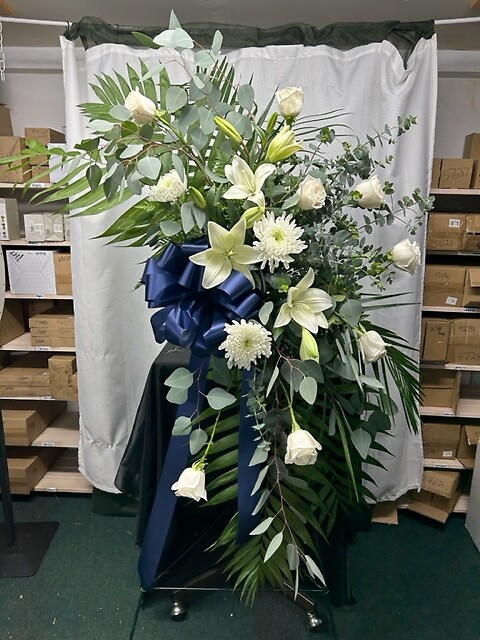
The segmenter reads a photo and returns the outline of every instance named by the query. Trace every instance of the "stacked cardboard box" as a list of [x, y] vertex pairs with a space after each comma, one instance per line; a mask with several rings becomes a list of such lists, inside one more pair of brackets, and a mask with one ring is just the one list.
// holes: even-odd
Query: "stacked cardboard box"
[[54, 258], [54, 251], [37, 251], [30, 249], [24, 250], [16, 249], [6, 251], [7, 264], [10, 287], [11, 292], [17, 294], [39, 295], [56, 294]]
[[422, 425], [422, 433], [424, 457], [434, 459], [455, 459], [457, 455], [457, 450], [460, 438], [461, 424], [456, 424], [424, 422]]
[[10, 448], [8, 452], [7, 464], [10, 481], [10, 486], [12, 493], [19, 494], [28, 495], [35, 487], [62, 453], [64, 449], [51, 447], [38, 448], [32, 447], [24, 448]]
[[428, 218], [427, 235], [426, 247], [428, 251], [456, 251], [471, 252], [475, 253], [480, 252], [480, 215], [476, 214], [435, 212], [430, 214]]
[[443, 363], [447, 362], [447, 354], [449, 341], [450, 327], [450, 319], [444, 318], [432, 319], [434, 318], [422, 318], [422, 337], [421, 360], [425, 362], [434, 362]]
[[476, 365], [480, 364], [480, 318], [462, 318], [451, 321], [447, 359], [448, 362], [464, 365]]
[[73, 292], [72, 287], [72, 280], [71, 257], [70, 253], [56, 253], [54, 257], [55, 278], [57, 294], [72, 295]]
[[471, 266], [428, 264], [425, 268], [423, 304], [427, 306], [460, 307], [480, 307], [480, 267]]
[[74, 326], [74, 314], [58, 312], [54, 308], [53, 310], [35, 315], [29, 318], [29, 323], [32, 345], [37, 346], [62, 347], [75, 347]]
[[470, 188], [474, 164], [474, 159], [468, 158], [435, 158], [433, 163], [432, 174], [432, 188], [449, 189], [466, 189]]
[[52, 397], [65, 400], [74, 401], [78, 401], [78, 390], [76, 368], [76, 358], [72, 355], [54, 355], [49, 358], [48, 365], [50, 376], [50, 388]]
[[[25, 127], [25, 140], [34, 140], [48, 148], [56, 145], [63, 146], [65, 142], [65, 134], [48, 128], [40, 127]], [[49, 157], [46, 153], [45, 155], [39, 155], [32, 159], [32, 177], [37, 176], [39, 181], [44, 182], [50, 182], [51, 178], [49, 161]]]
[[62, 413], [66, 410], [67, 404], [61, 401], [53, 401], [45, 402], [39, 401], [3, 400], [1, 409], [4, 427], [6, 445], [26, 446], [31, 444], [45, 429], [48, 426]]
[[460, 495], [460, 473], [456, 471], [448, 471], [428, 470], [423, 473], [421, 492], [412, 492], [410, 496], [410, 501], [407, 507], [410, 510], [423, 515], [439, 522], [445, 523], [449, 515], [454, 509]]
[[41, 243], [42, 242], [59, 242], [64, 240], [64, 232], [63, 215], [59, 213], [36, 213], [32, 214], [24, 214], [25, 239], [29, 242]]
[[473, 133], [466, 136], [464, 150], [464, 157], [473, 160], [474, 165], [473, 167], [470, 188], [476, 189], [480, 189], [480, 133]]
[[[5, 165], [0, 166], [0, 182], [11, 183], [21, 183], [25, 182], [31, 178], [31, 171], [29, 166], [15, 162], [14, 168], [10, 169]], [[0, 136], [0, 158], [13, 157], [18, 155], [24, 150], [25, 146], [24, 138], [17, 136]]]
[[439, 369], [422, 369], [420, 378], [423, 396], [422, 405], [429, 407], [441, 407], [450, 410], [455, 413], [457, 407], [460, 389], [461, 375], [460, 371], [454, 371]]
[[0, 396], [9, 397], [50, 397], [50, 381], [47, 360], [43, 357], [34, 357], [38, 355], [41, 356], [44, 354], [33, 354], [16, 359], [10, 364], [0, 371]]

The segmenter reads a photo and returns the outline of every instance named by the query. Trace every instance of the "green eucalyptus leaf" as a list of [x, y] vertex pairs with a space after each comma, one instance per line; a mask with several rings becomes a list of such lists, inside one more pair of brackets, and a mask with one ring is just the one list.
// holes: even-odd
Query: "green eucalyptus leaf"
[[317, 383], [315, 379], [307, 376], [308, 377], [304, 377], [299, 386], [299, 391], [302, 397], [308, 404], [313, 405], [315, 402], [317, 395]]
[[176, 27], [175, 29], [169, 29], [162, 32], [153, 39], [155, 44], [168, 48], [178, 49], [189, 48], [193, 48], [194, 44], [192, 39], [187, 32], [180, 27]]
[[339, 307], [339, 313], [343, 319], [347, 322], [347, 324], [353, 328], [357, 327], [360, 321], [363, 311], [362, 303], [359, 300], [349, 299]]
[[168, 88], [166, 96], [166, 108], [169, 113], [173, 113], [181, 109], [186, 105], [188, 98], [187, 93], [184, 88], [176, 85], [173, 85]]
[[266, 491], [263, 491], [261, 496], [252, 512], [252, 516], [253, 516], [260, 512], [262, 508], [265, 504], [270, 494], [269, 490], [264, 490]]
[[359, 428], [353, 431], [351, 435], [352, 442], [360, 455], [362, 459], [366, 459], [369, 450], [371, 445], [372, 439], [371, 435], [365, 429]]
[[176, 235], [181, 232], [182, 226], [179, 222], [168, 220], [160, 222], [160, 227], [161, 231], [168, 237], [171, 237]]
[[185, 171], [184, 166], [181, 160], [178, 155], [174, 154], [172, 156], [172, 161], [173, 165], [179, 176], [181, 181], [185, 180]]
[[265, 563], [271, 558], [281, 545], [283, 540], [283, 530], [274, 536], [269, 545], [266, 551], [264, 558]]
[[110, 122], [103, 120], [94, 120], [90, 122], [89, 122], [88, 126], [92, 131], [99, 132], [106, 132], [111, 130], [114, 125]]
[[220, 52], [222, 45], [223, 41], [223, 37], [222, 33], [218, 30], [217, 30], [214, 35], [211, 50], [213, 54], [213, 55], [218, 56]]
[[239, 87], [237, 93], [237, 100], [238, 104], [246, 110], [251, 111], [254, 105], [254, 100], [255, 96], [253, 87], [249, 84], [244, 84]]
[[319, 568], [315, 562], [309, 555], [305, 555], [305, 560], [308, 572], [309, 572], [312, 577], [316, 577], [321, 580], [323, 584], [325, 584], [325, 580], [323, 575]]
[[120, 104], [111, 108], [109, 112], [110, 115], [117, 120], [121, 121], [128, 120], [131, 116], [130, 112], [124, 105]]
[[360, 375], [359, 378], [360, 382], [371, 388], [380, 390], [381, 389], [385, 389], [385, 385], [375, 378], [370, 376]]
[[259, 314], [258, 314], [260, 322], [264, 325], [266, 325], [270, 317], [272, 311], [274, 307], [273, 302], [269, 301], [262, 305], [262, 306], [259, 311]]
[[144, 148], [144, 144], [132, 144], [130, 145], [129, 145], [124, 149], [120, 155], [120, 158], [125, 159], [131, 158], [137, 155], [142, 152]]
[[187, 369], [183, 367], [179, 367], [165, 380], [165, 384], [173, 388], [182, 389], [189, 389], [193, 382], [193, 374]]
[[98, 165], [94, 164], [89, 166], [86, 172], [86, 177], [91, 190], [96, 190], [100, 183], [102, 176], [102, 170]]
[[200, 451], [204, 446], [208, 440], [208, 437], [205, 431], [200, 428], [198, 428], [191, 431], [189, 441], [189, 446], [191, 455], [194, 455]]
[[266, 532], [272, 523], [274, 518], [270, 516], [271, 517], [268, 517], [258, 525], [251, 531], [249, 535], [251, 536], [256, 535], [260, 535]]
[[172, 429], [172, 436], [180, 436], [189, 435], [192, 429], [191, 417], [185, 416], [180, 416], [176, 418], [174, 425]]
[[194, 57], [194, 61], [197, 66], [204, 69], [207, 69], [212, 66], [215, 62], [215, 58], [209, 51], [205, 50], [200, 50], [195, 52]]
[[168, 392], [166, 397], [167, 401], [168, 401], [174, 404], [182, 405], [187, 399], [188, 395], [188, 389], [176, 388], [172, 387]]
[[198, 207], [194, 205], [193, 206], [193, 213], [197, 227], [202, 230], [204, 226], [206, 221], [206, 215], [204, 211]]
[[291, 571], [295, 571], [299, 568], [300, 560], [298, 550], [294, 544], [290, 543], [287, 546], [287, 556], [289, 567]]
[[251, 493], [252, 496], [259, 490], [263, 482], [268, 471], [268, 466], [265, 466], [264, 468], [260, 470], [255, 484], [253, 489]]
[[143, 176], [149, 178], [153, 180], [157, 180], [161, 170], [161, 161], [158, 157], [154, 156], [147, 156], [140, 159], [137, 164], [137, 168], [139, 173]]
[[249, 466], [254, 466], [258, 464], [265, 463], [268, 458], [268, 444], [266, 448], [265, 445], [266, 443], [260, 443], [257, 447], [249, 463]]
[[193, 209], [192, 204], [193, 203], [190, 202], [182, 204], [180, 212], [181, 216], [183, 230], [186, 235], [194, 228], [195, 224], [195, 218], [193, 214]]
[[278, 377], [280, 371], [278, 367], [279, 366], [275, 366], [271, 377], [266, 390], [265, 395], [267, 398], [272, 389], [274, 384]]
[[202, 132], [206, 135], [210, 135], [215, 131], [216, 127], [214, 119], [214, 114], [211, 109], [208, 109], [201, 105], [198, 109], [198, 114], [200, 125]]
[[235, 396], [234, 396], [223, 389], [219, 387], [217, 387], [211, 390], [210, 390], [206, 397], [207, 400], [210, 407], [218, 411], [234, 403], [236, 400]]

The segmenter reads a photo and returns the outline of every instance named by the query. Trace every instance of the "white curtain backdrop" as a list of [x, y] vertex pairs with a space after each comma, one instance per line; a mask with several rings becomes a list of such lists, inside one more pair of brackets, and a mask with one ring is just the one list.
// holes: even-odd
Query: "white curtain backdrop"
[[[132, 291], [142, 272], [142, 261], [149, 255], [146, 250], [104, 246], [104, 242], [91, 239], [106, 228], [117, 215], [118, 211], [104, 215], [76, 219], [72, 245], [81, 421], [80, 469], [95, 486], [106, 491], [116, 491], [113, 480], [127, 441], [148, 369], [160, 348], [153, 340], [142, 290]], [[278, 87], [293, 85], [304, 87], [305, 103], [302, 115], [317, 114], [339, 108], [348, 114], [341, 120], [362, 139], [366, 134], [397, 122], [397, 116], [416, 115], [419, 123], [393, 147], [388, 147], [380, 153], [395, 153], [395, 161], [379, 174], [380, 179], [394, 182], [398, 195], [409, 194], [418, 186], [426, 195], [430, 182], [429, 170], [433, 154], [437, 82], [436, 40], [434, 36], [431, 40], [420, 40], [405, 66], [397, 49], [388, 42], [371, 44], [343, 52], [326, 46], [306, 47], [299, 45], [240, 49], [227, 54], [236, 69], [238, 82], [248, 82], [253, 75], [257, 101], [262, 108]], [[62, 39], [67, 113], [67, 141], [72, 145], [89, 132], [75, 107], [82, 101], [95, 99], [88, 85], [100, 72], [109, 73], [114, 69], [123, 74], [127, 62], [137, 68], [139, 54], [147, 63], [159, 61], [157, 51], [140, 52], [121, 45], [99, 45], [79, 54], [73, 43]], [[421, 484], [423, 454], [420, 436], [409, 433], [404, 419], [398, 418], [395, 425], [393, 438], [386, 438], [385, 443], [393, 456], [379, 456], [388, 471], [369, 468], [376, 482], [375, 493], [380, 500], [392, 500]], [[401, 273], [395, 283], [395, 293], [410, 292], [401, 300], [414, 302], [417, 306], [399, 307], [392, 311], [384, 311], [373, 319], [402, 334], [412, 345], [419, 345], [422, 274], [420, 269], [415, 277]], [[373, 233], [372, 240], [388, 249], [406, 236], [403, 225], [396, 223]], [[180, 65], [170, 65], [169, 72], [174, 81], [184, 80]], [[423, 227], [416, 237], [423, 249], [425, 231]], [[185, 61], [192, 61], [187, 51]]]

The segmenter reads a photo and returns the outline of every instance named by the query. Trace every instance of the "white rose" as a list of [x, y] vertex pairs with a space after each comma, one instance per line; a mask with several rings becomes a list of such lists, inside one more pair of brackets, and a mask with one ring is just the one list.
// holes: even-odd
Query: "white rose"
[[298, 429], [289, 434], [287, 441], [287, 451], [285, 457], [285, 464], [310, 465], [315, 463], [317, 459], [317, 450], [321, 450], [322, 447], [307, 430]]
[[372, 209], [380, 207], [385, 201], [385, 196], [380, 182], [378, 176], [373, 176], [369, 179], [362, 182], [355, 187], [355, 191], [361, 192], [362, 196], [358, 201], [358, 203], [362, 208]]
[[308, 210], [322, 207], [325, 202], [326, 194], [324, 186], [321, 180], [308, 175], [307, 175], [300, 184], [297, 193], [299, 197], [298, 206], [303, 210]]
[[176, 496], [190, 498], [196, 500], [197, 502], [201, 499], [207, 500], [207, 495], [205, 487], [205, 474], [203, 470], [196, 469], [192, 467], [189, 467], [184, 470], [177, 481], [173, 484], [171, 488], [175, 493]]
[[358, 344], [364, 361], [368, 363], [374, 362], [385, 356], [387, 352], [385, 347], [389, 346], [376, 331], [370, 330], [358, 337]]
[[154, 102], [140, 93], [138, 89], [130, 92], [128, 96], [126, 97], [124, 105], [130, 112], [132, 118], [137, 125], [143, 125], [151, 122], [155, 116], [156, 110], [156, 106]]
[[412, 243], [409, 239], [405, 239], [394, 246], [392, 250], [392, 260], [399, 269], [409, 272], [410, 274], [414, 274], [417, 267], [421, 260], [421, 254], [419, 246], [417, 242]]
[[281, 114], [285, 117], [295, 117], [300, 113], [303, 107], [303, 90], [298, 87], [286, 87], [276, 92], [276, 96], [279, 106]]

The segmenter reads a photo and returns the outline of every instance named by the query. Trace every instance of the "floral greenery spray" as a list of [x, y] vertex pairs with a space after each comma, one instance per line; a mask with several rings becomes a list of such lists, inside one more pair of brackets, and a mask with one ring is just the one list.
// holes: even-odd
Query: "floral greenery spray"
[[[295, 86], [280, 88], [262, 111], [256, 103], [252, 83], [235, 84], [234, 71], [221, 55], [222, 35], [217, 30], [210, 49], [199, 48], [172, 13], [169, 28], [153, 39], [136, 33], [142, 46], [171, 50], [173, 59], [191, 72], [189, 81], [181, 85], [171, 84], [166, 63], [149, 68], [140, 59], [138, 69], [128, 66], [125, 74], [101, 75], [93, 86], [98, 101], [81, 105], [92, 133], [72, 150], [50, 149], [32, 141], [23, 155], [0, 162], [24, 162], [37, 153], [56, 157], [68, 175], [41, 193], [43, 203], [71, 199], [65, 209], [80, 215], [97, 214], [130, 200], [131, 206], [102, 234], [114, 242], [152, 247], [152, 264], [178, 298], [158, 302], [156, 336], [208, 356], [210, 390], [201, 394], [207, 407], [198, 414], [178, 415], [172, 434], [189, 440], [191, 460], [169, 489], [178, 496], [215, 505], [227, 503], [234, 514], [216, 541], [228, 574], [249, 603], [263, 585], [298, 590], [301, 573], [323, 582], [317, 537], [328, 539], [339, 513], [349, 513], [373, 496], [367, 488], [363, 463], [377, 464], [370, 451], [385, 451], [377, 436], [388, 432], [398, 411], [402, 410], [412, 431], [419, 427], [418, 363], [408, 354], [410, 347], [401, 336], [371, 322], [368, 311], [391, 303], [384, 289], [399, 269], [413, 274], [421, 259], [418, 243], [405, 238], [386, 250], [367, 241], [374, 227], [403, 221], [406, 234], [413, 234], [432, 202], [417, 191], [394, 202], [394, 186], [377, 177], [393, 157], [373, 158], [373, 152], [392, 144], [416, 123], [414, 117], [398, 118], [397, 124], [354, 144], [343, 142], [341, 155], [331, 158], [327, 151], [337, 135], [325, 116], [302, 118], [303, 89]], [[255, 446], [249, 465], [256, 477], [252, 495], [255, 501], [248, 539], [238, 542], [236, 501], [243, 478], [238, 471], [238, 438], [243, 379], [247, 379], [246, 411]], [[179, 368], [167, 379], [168, 400], [184, 407], [189, 389], [198, 379], [198, 371]], [[184, 287], [185, 273], [197, 273], [195, 291]], [[208, 315], [210, 308], [222, 309], [220, 327]], [[182, 268], [174, 270], [170, 252], [183, 256]], [[188, 306], [188, 322], [179, 329], [178, 320]], [[392, 399], [392, 389], [397, 388], [401, 407]], [[244, 314], [240, 297], [250, 303]]]

